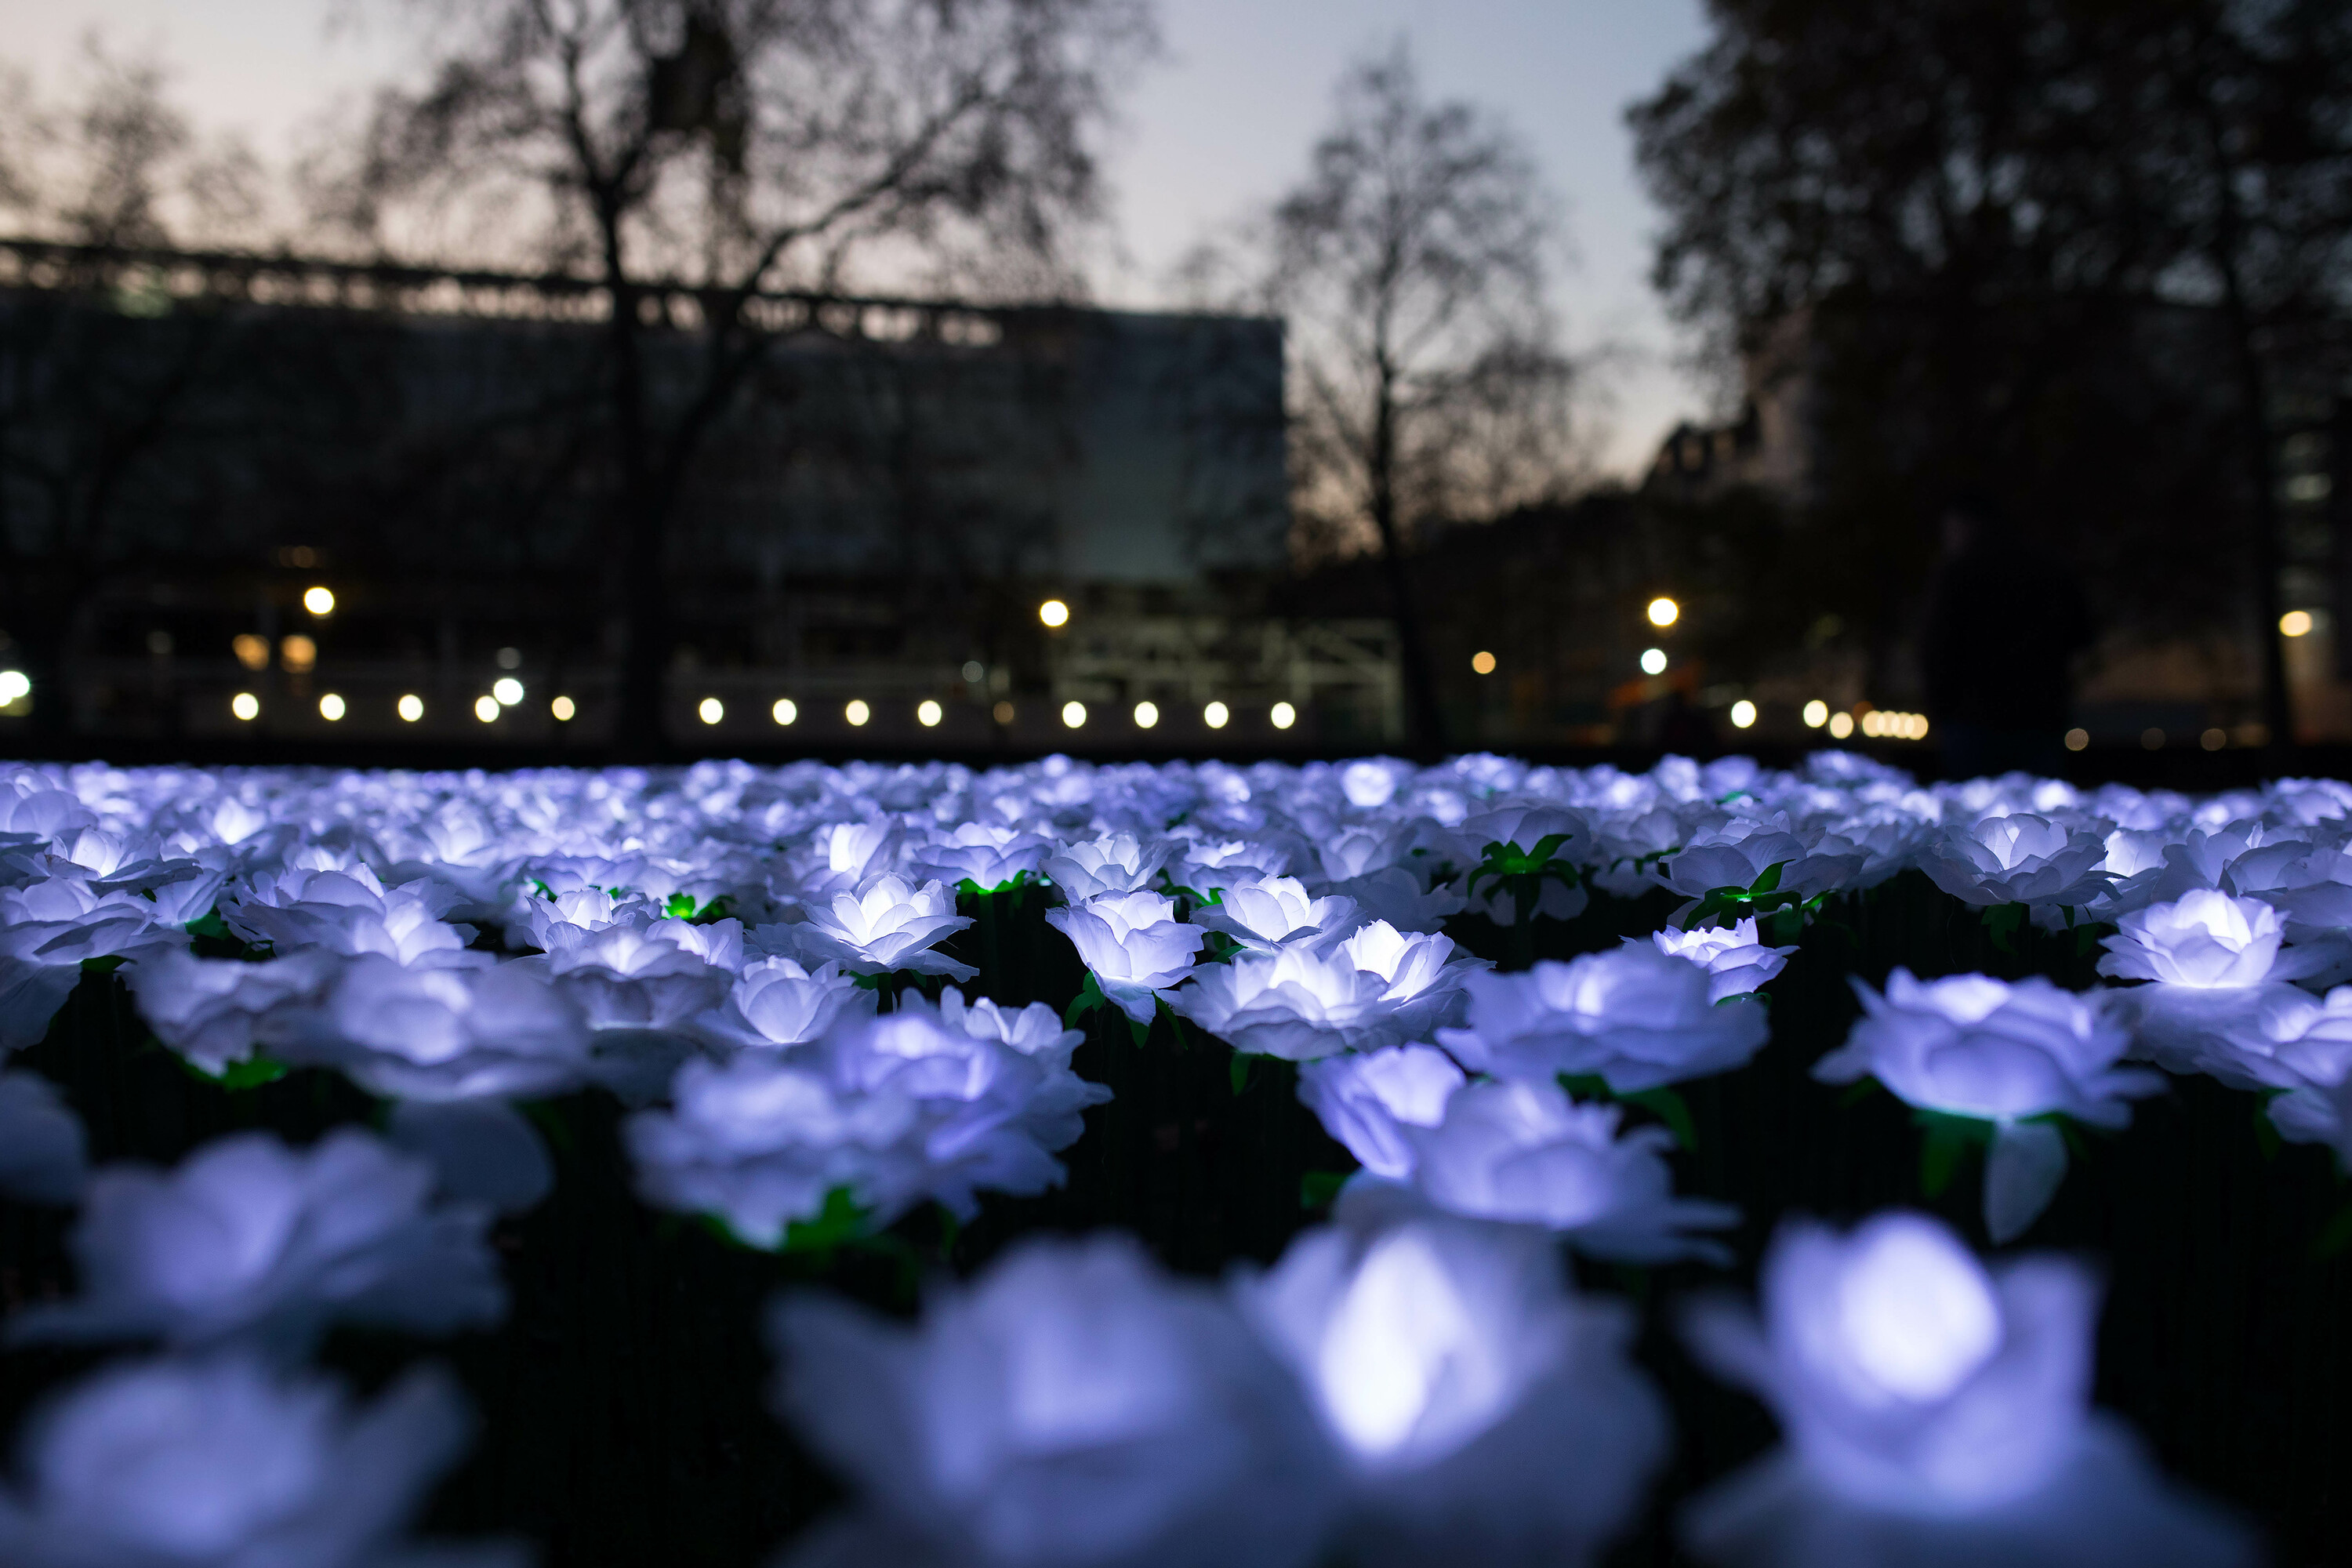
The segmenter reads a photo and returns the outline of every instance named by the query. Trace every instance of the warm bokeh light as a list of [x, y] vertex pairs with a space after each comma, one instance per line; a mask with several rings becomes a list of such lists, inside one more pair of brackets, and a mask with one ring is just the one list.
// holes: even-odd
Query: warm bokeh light
[[977, 660], [967, 660], [961, 668], [961, 679], [969, 685], [976, 685], [982, 683], [986, 676], [986, 667]]
[[1211, 729], [1223, 729], [1230, 721], [1230, 711], [1226, 704], [1219, 700], [1211, 700], [1203, 709], [1203, 721]]
[[2069, 751], [2079, 752], [2085, 750], [2088, 746], [2090, 738], [2086, 730], [2078, 727], [2068, 731], [2064, 737], [2064, 744]]
[[502, 706], [515, 706], [521, 702], [525, 694], [525, 689], [518, 679], [509, 677], [500, 679], [493, 683], [490, 695]]
[[1074, 700], [1066, 703], [1061, 710], [1061, 719], [1066, 727], [1075, 730], [1083, 726], [1087, 721], [1087, 710], [1082, 702]]
[[2309, 634], [2315, 627], [2315, 619], [2311, 613], [2305, 610], [2297, 609], [2289, 611], [2282, 616], [2279, 622], [2279, 631], [2287, 637], [2299, 637]]
[[344, 700], [338, 693], [329, 692], [320, 697], [318, 706], [321, 717], [330, 722], [338, 721], [346, 714], [346, 705]]
[[701, 721], [707, 725], [716, 725], [724, 719], [725, 710], [723, 703], [715, 697], [706, 697], [698, 705], [697, 713]]
[[496, 721], [503, 710], [494, 696], [485, 695], [478, 699], [474, 706], [475, 717], [485, 723]]
[[995, 723], [1002, 725], [1009, 725], [1013, 721], [1015, 715], [1015, 706], [1009, 700], [1000, 700], [992, 706], [992, 716]]
[[575, 702], [567, 695], [559, 695], [551, 700], [550, 709], [551, 716], [558, 721], [567, 722], [574, 718], [577, 710]]
[[1834, 739], [1843, 740], [1852, 737], [1855, 728], [1854, 720], [1851, 713], [1840, 711], [1830, 716], [1827, 726], [1829, 733]]
[[1279, 701], [1273, 705], [1269, 716], [1272, 722], [1277, 729], [1287, 730], [1296, 723], [1297, 715], [1295, 707], [1287, 701]]
[[1050, 628], [1057, 628], [1066, 625], [1070, 617], [1069, 608], [1066, 603], [1058, 599], [1048, 599], [1039, 606], [1038, 616], [1042, 624]]
[[2166, 743], [2168, 738], [2165, 731], [2158, 727], [2150, 727], [2141, 731], [2140, 742], [2144, 749], [2151, 751], [2161, 750]]
[[1758, 711], [1756, 706], [1751, 700], [1740, 700], [1731, 704], [1728, 714], [1729, 721], [1735, 728], [1745, 730], [1751, 727], [1757, 722]]
[[1646, 675], [1655, 676], [1663, 674], [1668, 668], [1668, 657], [1663, 648], [1652, 647], [1644, 650], [1640, 657], [1640, 667]]
[[776, 724], [788, 727], [796, 721], [798, 714], [797, 704], [791, 698], [780, 698], [772, 707], [772, 717]]
[[260, 705], [257, 698], [251, 692], [239, 692], [233, 697], [230, 706], [232, 713], [237, 720], [248, 721], [257, 719], [260, 711]]
[[1154, 728], [1160, 720], [1160, 711], [1155, 703], [1145, 700], [1137, 703], [1133, 710], [1133, 719], [1138, 727], [1147, 729]]
[[1873, 710], [1863, 714], [1860, 722], [1861, 732], [1869, 738], [1915, 741], [1926, 739], [1929, 722], [1924, 715], [1900, 710]]
[[11, 705], [29, 695], [31, 690], [31, 680], [23, 671], [13, 668], [0, 669], [0, 707]]
[[1801, 710], [1801, 721], [1809, 728], [1820, 728], [1826, 724], [1831, 712], [1825, 701], [1816, 699], [1806, 702]]
[[289, 672], [304, 673], [314, 668], [317, 660], [316, 643], [309, 636], [289, 635], [280, 641], [278, 649], [282, 667]]
[[1672, 597], [1659, 596], [1650, 602], [1646, 609], [1647, 618], [1652, 625], [1662, 628], [1674, 625], [1678, 619], [1681, 612], [1678, 604]]
[[1498, 665], [1495, 655], [1489, 651], [1482, 650], [1473, 655], [1471, 665], [1475, 673], [1483, 676], [1494, 673]]
[[925, 727], [936, 727], [942, 721], [944, 715], [942, 705], [935, 700], [925, 700], [917, 707], [917, 717], [919, 724]]
[[854, 727], [864, 727], [871, 718], [871, 710], [864, 700], [853, 699], [845, 705], [844, 714], [846, 721]]
[[331, 614], [335, 607], [336, 600], [332, 591], [322, 585], [315, 585], [306, 590], [301, 600], [306, 610], [314, 616], [323, 617]]
[[2209, 728], [2200, 734], [2200, 744], [2203, 749], [2210, 752], [2224, 749], [2229, 742], [2226, 731], [2219, 728]]
[[396, 711], [400, 719], [408, 722], [416, 722], [424, 717], [425, 706], [421, 697], [412, 693], [403, 695], [396, 703]]
[[268, 640], [256, 634], [238, 634], [232, 641], [232, 650], [238, 662], [246, 668], [256, 671], [268, 668], [270, 657], [270, 645]]

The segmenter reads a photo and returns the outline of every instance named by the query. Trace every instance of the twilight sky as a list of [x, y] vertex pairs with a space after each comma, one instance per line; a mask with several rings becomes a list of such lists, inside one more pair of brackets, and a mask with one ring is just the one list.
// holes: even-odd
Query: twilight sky
[[[1132, 89], [1108, 162], [1118, 199], [1119, 257], [1104, 262], [1096, 287], [1104, 303], [1146, 306], [1160, 301], [1168, 268], [1201, 235], [1276, 195], [1303, 173], [1307, 150], [1329, 116], [1331, 85], [1349, 61], [1402, 34], [1413, 43], [1430, 96], [1468, 98], [1503, 114], [1533, 146], [1547, 177], [1566, 202], [1573, 258], [1559, 267], [1553, 294], [1574, 347], [1606, 340], [1632, 352], [1613, 380], [1610, 466], [1636, 468], [1675, 418], [1700, 411], [1701, 395], [1672, 363], [1677, 342], [1644, 281], [1654, 213], [1635, 181], [1621, 110], [1704, 39], [1700, 0], [1159, 0], [1167, 55]], [[0, 55], [50, 78], [70, 59], [82, 35], [98, 27], [117, 50], [150, 48], [174, 66], [181, 100], [205, 127], [238, 127], [273, 164], [288, 158], [302, 123], [412, 60], [412, 41], [373, 7], [330, 0], [0, 0]]]

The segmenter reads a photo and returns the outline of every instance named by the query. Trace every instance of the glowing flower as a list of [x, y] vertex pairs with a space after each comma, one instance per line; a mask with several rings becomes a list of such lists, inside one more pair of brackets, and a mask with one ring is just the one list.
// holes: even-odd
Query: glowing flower
[[1190, 974], [1206, 935], [1201, 927], [1177, 921], [1173, 899], [1157, 893], [1139, 891], [1105, 897], [1046, 910], [1045, 920], [1070, 939], [1104, 995], [1136, 1023], [1147, 1022], [1156, 1012], [1158, 994]]
[[1948, 828], [1927, 844], [1919, 855], [1920, 868], [1945, 892], [1974, 907], [2019, 903], [2048, 908], [2084, 906], [2108, 887], [2104, 866], [2108, 848], [2101, 835], [2027, 812], [1985, 817]]
[[1443, 1052], [1425, 1045], [1404, 1045], [1365, 1053], [1342, 1053], [1303, 1063], [1298, 1071], [1297, 1098], [1317, 1114], [1327, 1132], [1348, 1148], [1365, 1170], [1383, 1178], [1401, 1179], [1411, 1173], [1415, 1155], [1402, 1131], [1404, 1126], [1433, 1127], [1444, 1119], [1446, 1102], [1467, 1080], [1461, 1068]]
[[79, 982], [84, 960], [110, 957], [135, 958], [170, 950], [186, 940], [178, 931], [155, 924], [152, 905], [129, 892], [100, 893], [75, 878], [53, 878], [23, 889], [0, 888], [0, 1052], [37, 1046], [58, 1010]]
[[1873, 1077], [1904, 1101], [1923, 1110], [1993, 1122], [1996, 1129], [1986, 1169], [1985, 1215], [1993, 1239], [2005, 1242], [2031, 1225], [2054, 1194], [2066, 1168], [2065, 1144], [2055, 1126], [2025, 1119], [2061, 1114], [2097, 1126], [2117, 1128], [2130, 1121], [2128, 1100], [2162, 1087], [2154, 1075], [2116, 1066], [2130, 1043], [2130, 1033], [2107, 1014], [2100, 996], [2076, 996], [2037, 976], [2012, 984], [1981, 975], [1957, 975], [1922, 983], [1899, 966], [1891, 973], [1884, 994], [1855, 980], [1864, 1011], [1843, 1046], [1815, 1063], [1814, 1077], [1835, 1084]]
[[84, 1130], [54, 1086], [36, 1073], [0, 1072], [0, 1193], [20, 1202], [69, 1206], [79, 1200], [88, 1174]]
[[556, 1094], [579, 1086], [590, 1073], [589, 1030], [576, 1005], [519, 963], [482, 969], [406, 969], [383, 955], [368, 954], [346, 962], [315, 1002], [281, 1005], [261, 1017], [260, 1042], [267, 1054], [289, 1062], [337, 1067], [370, 1091], [390, 1097], [444, 1100]]
[[1526, 973], [1470, 974], [1464, 983], [1469, 996], [1467, 1026], [1439, 1031], [1439, 1038], [1467, 1068], [1499, 1077], [1549, 1080], [1559, 1074], [1601, 1076], [1616, 1093], [1632, 1093], [1743, 1066], [1769, 1036], [1765, 1008], [1750, 996], [1714, 1003], [1709, 974], [1696, 963], [1637, 944], [1561, 962], [1540, 961]]
[[994, 890], [1022, 876], [1037, 873], [1049, 842], [1038, 835], [980, 822], [965, 822], [909, 857], [910, 869], [919, 877], [936, 879], [951, 886], [969, 880], [983, 891]]
[[1629, 1522], [1667, 1447], [1664, 1405], [1625, 1354], [1633, 1323], [1622, 1308], [1576, 1298], [1566, 1286], [1556, 1254], [1538, 1235], [1431, 1215], [1390, 1216], [1353, 1190], [1340, 1199], [1340, 1224], [1300, 1235], [1271, 1273], [1236, 1284], [1243, 1308], [1307, 1388], [1351, 1484], [1336, 1553], [1347, 1562], [1382, 1565], [1474, 1562], [1587, 1563]]
[[1110, 833], [1095, 839], [1068, 844], [1045, 856], [1040, 865], [1043, 875], [1062, 889], [1066, 900], [1076, 905], [1100, 898], [1134, 892], [1147, 888], [1166, 863], [1175, 846], [1164, 841], [1147, 845], [1131, 833]]
[[[1796, 946], [1770, 947], [1759, 942], [1757, 920], [1749, 916], [1728, 927], [1706, 927], [1686, 931], [1667, 928], [1655, 932], [1650, 940], [1659, 952], [1696, 963], [1709, 974], [1709, 996], [1717, 1003], [1730, 996], [1751, 994], [1778, 975], [1797, 950]], [[1627, 944], [1637, 944], [1639, 939], [1626, 938]]]
[[805, 923], [786, 928], [763, 928], [763, 933], [785, 931], [810, 962], [835, 961], [852, 973], [871, 974], [901, 971], [968, 979], [977, 971], [932, 950], [932, 944], [973, 922], [956, 914], [953, 893], [938, 880], [914, 885], [887, 871], [859, 884], [855, 891], [835, 892], [829, 902], [812, 907]]
[[1328, 1450], [1294, 1385], [1231, 1306], [1212, 1288], [1163, 1276], [1131, 1239], [1108, 1236], [1084, 1242], [1034, 1240], [1018, 1246], [969, 1286], [940, 1294], [912, 1329], [824, 1296], [788, 1295], [773, 1321], [782, 1363], [780, 1403], [798, 1430], [850, 1483], [857, 1509], [805, 1549], [811, 1562], [959, 1562], [1013, 1565], [1213, 1563], [1236, 1568], [1305, 1568], [1324, 1537], [1338, 1497]]
[[773, 956], [753, 962], [743, 969], [722, 1005], [693, 1020], [695, 1031], [705, 1040], [724, 1049], [783, 1047], [805, 1044], [820, 1037], [845, 1015], [874, 1012], [877, 995], [828, 962], [811, 971], [789, 957]]
[[195, 1067], [215, 1077], [251, 1057], [265, 1017], [288, 1005], [316, 1001], [340, 972], [343, 961], [320, 951], [299, 952], [259, 963], [203, 959], [176, 949], [143, 957], [122, 971], [144, 1019], [159, 1039]]
[[1599, 1258], [1649, 1264], [1692, 1256], [1728, 1263], [1730, 1254], [1719, 1245], [1684, 1233], [1736, 1224], [1738, 1212], [1727, 1205], [1675, 1197], [1664, 1152], [1674, 1146], [1673, 1134], [1654, 1125], [1621, 1132], [1622, 1107], [1575, 1103], [1556, 1083], [1484, 1082], [1465, 1088], [1449, 1098], [1438, 1124], [1399, 1129], [1415, 1161], [1409, 1178], [1415, 1190], [1442, 1210], [1468, 1217], [1537, 1226], [1562, 1234], [1580, 1250]]
[[877, 1224], [886, 1224], [919, 1202], [935, 1200], [969, 1217], [981, 1189], [1033, 1194], [1062, 1181], [1065, 1169], [1053, 1154], [1079, 1137], [1084, 1109], [1109, 1099], [1108, 1091], [1076, 1078], [1067, 1068], [1075, 1030], [1039, 1040], [1034, 1018], [1016, 1020], [1017, 1047], [992, 1027], [1003, 1016], [974, 1013], [951, 988], [952, 1007], [933, 1010], [914, 997], [902, 1010], [878, 1017], [846, 1016], [819, 1042], [787, 1052], [746, 1051], [724, 1064], [687, 1062], [674, 1083], [675, 1111], [642, 1113], [628, 1123], [628, 1142], [646, 1196], [665, 1207], [720, 1215], [744, 1241], [765, 1247], [782, 1244], [791, 1222], [814, 1218], [835, 1189], [846, 1190]]
[[100, 1339], [158, 1336], [178, 1346], [236, 1341], [297, 1355], [333, 1320], [436, 1335], [496, 1323], [505, 1313], [505, 1294], [484, 1236], [489, 1215], [479, 1207], [431, 1207], [434, 1169], [364, 1132], [346, 1128], [307, 1151], [294, 1151], [267, 1132], [233, 1135], [205, 1146], [172, 1173], [117, 1165], [95, 1173], [72, 1242], [84, 1293], [73, 1300], [27, 1308], [9, 1326], [15, 1339]]
[[2252, 1562], [2251, 1542], [2200, 1505], [2169, 1493], [2123, 1427], [2088, 1409], [2097, 1288], [2084, 1267], [2050, 1255], [2021, 1258], [1990, 1274], [1945, 1226], [1926, 1216], [1897, 1213], [1874, 1217], [1846, 1237], [1804, 1222], [1784, 1226], [1762, 1267], [1762, 1322], [1725, 1302], [1690, 1315], [1690, 1342], [1720, 1376], [1755, 1391], [1780, 1417], [1790, 1445], [1699, 1499], [1687, 1520], [1687, 1536], [1704, 1557], [1736, 1563], [1832, 1563], [1857, 1568], [1982, 1561], [2033, 1565], [2160, 1563], [2188, 1568]]
[[1227, 935], [1252, 952], [1270, 952], [1298, 943], [1334, 939], [1353, 929], [1360, 916], [1353, 900], [1331, 897], [1309, 898], [1303, 884], [1292, 877], [1241, 878], [1223, 889], [1221, 903], [1200, 906], [1192, 914], [1194, 923]]
[[2100, 974], [2197, 988], [2243, 987], [2272, 980], [2291, 980], [2317, 972], [2330, 962], [2329, 956], [2291, 950], [2281, 953], [2284, 924], [2278, 912], [2266, 903], [2213, 889], [2196, 889], [2169, 903], [2159, 903], [2119, 917], [2117, 933], [2103, 941], [2109, 952], [2097, 963]]
[[[462, 1396], [448, 1375], [432, 1368], [408, 1373], [365, 1407], [354, 1409], [335, 1383], [311, 1376], [283, 1377], [247, 1359], [163, 1360], [106, 1367], [36, 1415], [23, 1440], [18, 1486], [0, 1495], [0, 1558], [21, 1568], [256, 1568], [295, 1563], [304, 1568], [377, 1568], [411, 1559], [399, 1535], [433, 1481], [464, 1449], [467, 1422]], [[479, 1568], [521, 1568], [523, 1552], [496, 1548], [417, 1552], [418, 1558]]]

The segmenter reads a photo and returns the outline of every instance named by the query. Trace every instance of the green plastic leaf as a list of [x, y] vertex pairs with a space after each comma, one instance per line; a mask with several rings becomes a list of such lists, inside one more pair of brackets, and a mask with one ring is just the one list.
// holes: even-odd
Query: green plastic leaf
[[664, 904], [665, 915], [669, 918], [690, 920], [698, 910], [697, 901], [691, 894], [679, 890], [668, 896]]
[[1305, 1210], [1319, 1210], [1329, 1205], [1354, 1172], [1308, 1171], [1302, 1174], [1300, 1184], [1300, 1207]]
[[1066, 1007], [1062, 1017], [1066, 1027], [1076, 1027], [1080, 1019], [1098, 1008], [1108, 1005], [1108, 999], [1103, 995], [1094, 974], [1090, 970], [1086, 975], [1079, 994]]
[[1237, 1097], [1247, 1089], [1256, 1058], [1253, 1054], [1235, 1051], [1229, 1061], [1229, 1080], [1233, 1093]]
[[120, 967], [124, 961], [123, 956], [118, 954], [86, 958], [80, 962], [80, 972], [85, 974], [110, 974]]
[[870, 1216], [848, 1187], [839, 1185], [828, 1191], [817, 1216], [810, 1220], [789, 1222], [778, 1250], [788, 1253], [824, 1253], [865, 1237]]
[[256, 1055], [244, 1061], [227, 1064], [223, 1073], [215, 1079], [223, 1088], [233, 1091], [254, 1089], [283, 1079], [290, 1069], [286, 1062]]

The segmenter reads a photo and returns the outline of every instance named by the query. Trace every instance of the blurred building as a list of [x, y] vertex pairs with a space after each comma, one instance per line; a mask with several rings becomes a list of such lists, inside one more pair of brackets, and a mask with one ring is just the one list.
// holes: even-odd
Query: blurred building
[[[0, 710], [78, 736], [417, 737], [593, 744], [607, 733], [621, 634], [603, 291], [582, 280], [236, 255], [110, 251], [0, 240], [0, 623], [37, 688]], [[1280, 324], [1270, 320], [776, 293], [751, 303], [766, 347], [741, 388], [682, 459], [688, 479], [668, 526], [672, 732], [712, 747], [1198, 743], [1210, 703], [1223, 703], [1227, 737], [1358, 738], [1394, 732], [1395, 657], [1385, 624], [1297, 625], [1268, 610], [1288, 531]], [[681, 288], [649, 299], [648, 396], [674, 425], [701, 384], [700, 299]]]

